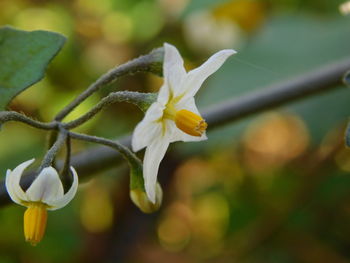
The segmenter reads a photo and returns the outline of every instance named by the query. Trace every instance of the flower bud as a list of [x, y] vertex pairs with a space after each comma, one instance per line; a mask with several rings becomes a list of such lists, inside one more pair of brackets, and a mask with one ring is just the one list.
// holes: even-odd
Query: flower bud
[[163, 193], [159, 183], [157, 183], [156, 190], [156, 199], [155, 203], [153, 203], [149, 200], [145, 191], [139, 188], [131, 189], [130, 194], [131, 199], [136, 206], [139, 207], [142, 212], [147, 213], [152, 213], [156, 211], [160, 208], [162, 201]]

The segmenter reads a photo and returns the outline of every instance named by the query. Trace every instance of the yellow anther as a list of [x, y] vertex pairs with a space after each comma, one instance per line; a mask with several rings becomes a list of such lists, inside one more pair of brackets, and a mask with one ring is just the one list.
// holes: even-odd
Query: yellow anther
[[205, 131], [207, 127], [207, 124], [204, 119], [200, 116], [190, 111], [184, 109], [177, 112], [176, 111], [175, 120], [176, 126], [181, 130], [186, 133], [193, 136], [197, 136], [200, 137]]
[[25, 212], [24, 217], [24, 233], [26, 241], [35, 246], [37, 244], [41, 241], [44, 235], [46, 227], [47, 219], [47, 209], [46, 211], [47, 206], [45, 204], [41, 203], [31, 203]]

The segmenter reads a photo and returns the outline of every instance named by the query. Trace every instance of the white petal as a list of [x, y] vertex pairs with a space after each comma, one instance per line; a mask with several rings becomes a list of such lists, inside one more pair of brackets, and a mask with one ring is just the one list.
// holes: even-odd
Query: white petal
[[183, 98], [175, 105], [175, 109], [178, 111], [184, 109], [188, 110], [196, 114], [201, 116], [197, 107], [195, 103], [195, 100], [193, 96], [187, 98]]
[[164, 82], [158, 93], [157, 102], [164, 107], [165, 107], [168, 102], [170, 98], [170, 89], [168, 84], [167, 84], [164, 79]]
[[137, 125], [133, 133], [132, 140], [132, 148], [134, 152], [138, 151], [147, 146], [151, 144], [153, 140], [160, 137], [162, 128], [161, 123], [157, 121], [162, 117], [164, 107], [157, 102], [154, 102], [147, 111], [145, 115], [143, 120]]
[[30, 165], [34, 162], [34, 159], [31, 159], [17, 166], [13, 171], [7, 169], [5, 184], [8, 193], [11, 199], [16, 203], [22, 205], [22, 201], [28, 201], [26, 195], [20, 185], [20, 180], [24, 170]]
[[45, 167], [33, 182], [26, 192], [27, 197], [31, 201], [41, 201], [45, 203], [50, 200], [59, 198], [63, 196], [63, 187], [61, 181], [57, 172], [53, 167]]
[[186, 76], [186, 72], [184, 66], [184, 62], [176, 47], [167, 43], [164, 43], [164, 47], [165, 51], [163, 67], [164, 82], [165, 84], [162, 88], [171, 90], [172, 95], [176, 97], [176, 96], [180, 95], [182, 84]]
[[51, 202], [47, 203], [50, 207], [49, 206], [48, 210], [56, 210], [61, 208], [67, 205], [74, 197], [77, 191], [78, 185], [78, 176], [74, 168], [72, 167], [70, 167], [73, 175], [73, 180], [72, 185], [68, 192], [58, 199], [50, 201]]
[[168, 147], [169, 143], [167, 139], [163, 137], [163, 139], [159, 139], [155, 141], [150, 145], [146, 149], [143, 165], [143, 174], [145, 183], [145, 187], [147, 195], [149, 199], [154, 204], [156, 200], [156, 190], [157, 176], [160, 163], [163, 158]]
[[195, 95], [203, 83], [209, 76], [215, 72], [221, 67], [228, 57], [236, 53], [236, 51], [227, 49], [229, 50], [223, 50], [218, 52], [212, 56], [204, 63], [199, 67], [193, 70], [188, 73], [185, 81], [183, 84], [183, 93], [185, 93], [185, 99], [186, 99]]

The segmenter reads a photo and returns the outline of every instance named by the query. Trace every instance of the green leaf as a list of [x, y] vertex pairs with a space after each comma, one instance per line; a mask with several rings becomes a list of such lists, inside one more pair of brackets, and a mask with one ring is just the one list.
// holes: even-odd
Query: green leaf
[[23, 91], [43, 78], [48, 64], [60, 50], [64, 44], [66, 39], [65, 37], [57, 33], [39, 30], [30, 32], [19, 30], [7, 26], [0, 28], [0, 110], [4, 110], [12, 99], [21, 92]]

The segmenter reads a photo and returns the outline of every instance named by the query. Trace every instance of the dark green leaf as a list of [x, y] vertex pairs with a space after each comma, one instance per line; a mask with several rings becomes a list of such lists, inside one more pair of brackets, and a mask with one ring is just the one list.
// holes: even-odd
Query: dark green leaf
[[57, 33], [45, 31], [34, 31], [30, 32], [18, 30], [8, 26], [0, 28], [0, 110], [3, 110], [16, 95], [40, 80], [44, 77], [45, 71], [48, 64], [59, 51], [65, 43], [65, 37]]

